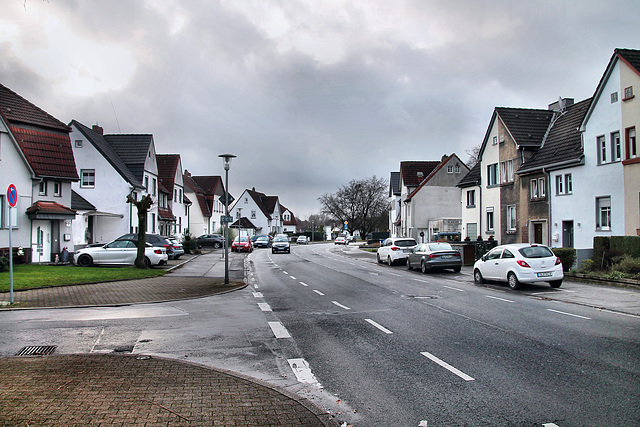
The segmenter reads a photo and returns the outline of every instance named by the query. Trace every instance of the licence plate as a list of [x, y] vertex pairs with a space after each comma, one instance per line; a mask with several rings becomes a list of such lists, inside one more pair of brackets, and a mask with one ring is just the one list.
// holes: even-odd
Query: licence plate
[[550, 277], [554, 274], [551, 272], [544, 272], [540, 273], [537, 273], [537, 277]]
[[405, 253], [409, 253], [413, 251], [410, 249], [404, 249], [403, 252]]
[[442, 258], [452, 258], [452, 255], [442, 255]]

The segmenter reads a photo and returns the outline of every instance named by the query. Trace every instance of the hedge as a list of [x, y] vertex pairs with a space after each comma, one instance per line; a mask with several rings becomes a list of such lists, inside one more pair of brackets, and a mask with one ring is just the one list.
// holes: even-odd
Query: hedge
[[576, 259], [576, 250], [572, 248], [552, 248], [554, 254], [562, 261], [563, 269], [566, 272], [570, 270], [574, 263]]
[[605, 269], [612, 265], [612, 258], [618, 257], [624, 255], [628, 255], [635, 258], [640, 258], [640, 236], [602, 236], [594, 238], [594, 252], [593, 259], [596, 265], [600, 268]]

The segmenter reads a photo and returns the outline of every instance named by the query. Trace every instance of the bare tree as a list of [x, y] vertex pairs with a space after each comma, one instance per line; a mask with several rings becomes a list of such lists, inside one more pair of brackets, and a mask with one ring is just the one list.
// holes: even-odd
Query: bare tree
[[146, 245], [145, 234], [147, 219], [147, 214], [149, 209], [153, 203], [152, 197], [148, 194], [142, 197], [139, 201], [135, 199], [131, 192], [127, 197], [127, 202], [131, 203], [136, 206], [137, 210], [138, 224], [137, 255], [135, 262], [135, 266], [138, 268], [145, 269], [147, 268], [145, 261], [145, 249]]
[[347, 222], [349, 230], [359, 230], [361, 238], [366, 238], [367, 234], [382, 227], [386, 228], [388, 213], [388, 205], [386, 192], [388, 188], [388, 181], [374, 176], [370, 178], [350, 181], [346, 186], [341, 186], [335, 194], [324, 194], [318, 199], [322, 205], [322, 213], [332, 216], [341, 223]]
[[466, 149], [465, 151], [468, 156], [469, 156], [467, 161], [466, 162], [467, 168], [471, 169], [476, 165], [479, 159], [480, 149], [481, 151], [481, 144], [470, 149]]

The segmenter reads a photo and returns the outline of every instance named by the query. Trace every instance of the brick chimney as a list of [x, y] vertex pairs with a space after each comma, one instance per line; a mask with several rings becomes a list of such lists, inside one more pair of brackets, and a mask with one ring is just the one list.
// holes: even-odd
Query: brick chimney
[[92, 128], [93, 131], [100, 134], [101, 135], [103, 135], [103, 128], [96, 124], [97, 125], [93, 125]]

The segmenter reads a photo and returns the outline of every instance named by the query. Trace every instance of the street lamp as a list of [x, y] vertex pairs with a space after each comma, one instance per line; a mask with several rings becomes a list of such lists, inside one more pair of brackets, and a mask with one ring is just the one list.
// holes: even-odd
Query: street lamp
[[228, 209], [229, 199], [228, 174], [229, 169], [231, 160], [237, 156], [230, 154], [222, 154], [217, 157], [223, 158], [223, 164], [225, 172], [225, 246], [225, 284], [228, 285], [229, 283], [229, 275], [228, 252], [229, 228], [229, 223], [228, 219], [229, 213]]

